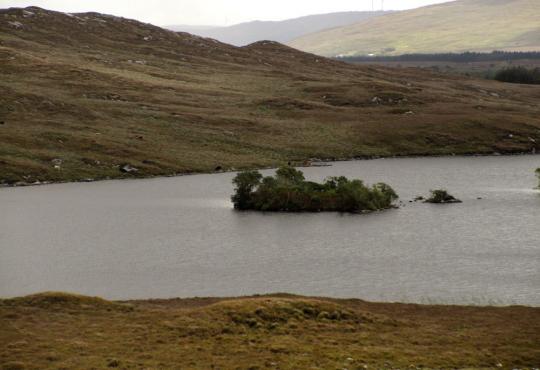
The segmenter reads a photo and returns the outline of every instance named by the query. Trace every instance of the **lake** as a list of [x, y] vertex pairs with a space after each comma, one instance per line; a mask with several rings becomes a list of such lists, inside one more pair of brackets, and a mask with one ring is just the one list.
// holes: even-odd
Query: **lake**
[[[361, 298], [366, 300], [456, 304], [513, 304], [540, 305], [540, 193], [532, 189], [537, 183], [533, 170], [540, 166], [540, 156], [495, 156], [489, 157], [414, 158], [337, 162], [330, 167], [304, 168], [307, 179], [320, 181], [326, 177], [340, 175], [362, 179], [369, 183], [386, 182], [395, 188], [404, 204], [398, 209], [362, 215], [338, 214], [269, 214], [233, 211], [230, 201], [233, 173], [149, 179], [66, 184], [0, 189], [0, 296], [9, 297], [44, 291], [64, 291], [115, 299], [220, 296], [233, 296], [285, 292], [306, 295]], [[434, 188], [445, 188], [465, 203], [449, 205], [433, 205], [408, 202], [418, 195], [426, 195]]]

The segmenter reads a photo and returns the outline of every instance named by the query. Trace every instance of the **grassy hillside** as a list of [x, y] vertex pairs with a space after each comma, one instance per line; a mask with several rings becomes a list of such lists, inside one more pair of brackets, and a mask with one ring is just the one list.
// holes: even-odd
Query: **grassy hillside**
[[163, 175], [279, 165], [288, 162], [303, 162], [310, 158], [345, 158], [373, 156], [514, 152], [529, 152], [540, 148], [540, 86], [523, 86], [439, 75], [414, 69], [402, 70], [350, 65], [303, 53], [277, 43], [263, 42], [240, 48], [182, 33], [177, 33], [131, 20], [93, 13], [73, 15], [30, 8], [0, 11], [0, 183], [25, 183]]
[[368, 11], [364, 12], [344, 12], [314, 15], [280, 21], [257, 21], [242, 23], [226, 27], [219, 27], [197, 30], [192, 27], [187, 26], [169, 26], [168, 29], [193, 33], [200, 36], [213, 38], [225, 43], [238, 46], [242, 46], [263, 40], [270, 40], [285, 43], [302, 36], [328, 29], [344, 26], [385, 14], [391, 12], [373, 11]]
[[95, 298], [53, 293], [0, 301], [0, 369], [96, 369], [114, 368], [131, 369], [428, 369], [532, 369], [540, 364], [540, 309], [523, 307], [494, 308], [489, 307], [430, 306], [372, 303], [356, 300], [340, 300], [282, 295], [232, 299], [186, 299], [121, 302], [110, 302]]
[[326, 56], [347, 55], [363, 55], [372, 54], [397, 55], [411, 53], [432, 53], [474, 51], [513, 50], [521, 51], [528, 50], [540, 50], [540, 2], [536, 0], [459, 0], [387, 15], [344, 27], [309, 35], [292, 41], [290, 45], [298, 49]]

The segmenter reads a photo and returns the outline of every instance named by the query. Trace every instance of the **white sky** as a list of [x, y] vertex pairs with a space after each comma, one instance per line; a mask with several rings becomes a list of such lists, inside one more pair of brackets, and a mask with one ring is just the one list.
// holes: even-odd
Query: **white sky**
[[[254, 0], [89, 0], [0, 0], [0, 8], [15, 7], [24, 7], [33, 5], [48, 9], [69, 12], [80, 12], [93, 11], [121, 16], [159, 25], [183, 24], [188, 25], [228, 25], [255, 20], [280, 20], [307, 15], [343, 11], [372, 10], [372, 0], [275, 0], [268, 1]], [[447, 2], [448, 0], [373, 0], [376, 8], [380, 9], [382, 1], [386, 10], [398, 10], [414, 8], [431, 4]]]

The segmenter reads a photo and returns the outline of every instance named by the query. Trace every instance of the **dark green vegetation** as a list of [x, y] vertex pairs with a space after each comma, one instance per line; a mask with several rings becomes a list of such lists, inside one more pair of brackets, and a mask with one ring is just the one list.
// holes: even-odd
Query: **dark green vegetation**
[[461, 203], [461, 201], [457, 199], [453, 196], [449, 194], [446, 190], [442, 190], [438, 189], [439, 190], [431, 190], [431, 196], [424, 202], [429, 203], [441, 204], [450, 203]]
[[540, 169], [539, 167], [536, 171], [536, 174], [539, 180], [539, 184], [538, 187], [540, 190]]
[[494, 50], [517, 51], [540, 51], [540, 2], [536, 0], [457, 0], [377, 17], [351, 25], [311, 34], [294, 40], [289, 45], [305, 51], [327, 56], [381, 55], [397, 55], [417, 53], [437, 53], [474, 51], [489, 52]]
[[512, 153], [540, 151], [540, 88], [441, 75], [426, 71], [352, 65], [306, 54], [276, 43], [260, 42], [242, 49], [186, 34], [176, 33], [131, 20], [93, 13], [70, 15], [34, 8], [0, 10], [0, 183], [33, 183], [37, 181], [69, 181], [91, 179], [139, 177], [275, 166], [285, 163], [302, 164], [310, 158], [338, 159], [380, 156]]
[[264, 177], [257, 171], [247, 171], [239, 173], [233, 180], [235, 187], [235, 193], [232, 198], [235, 208], [241, 210], [253, 210], [277, 212], [348, 212], [352, 213], [381, 210], [391, 208], [394, 201], [399, 198], [391, 187], [383, 183], [376, 184], [371, 187], [366, 186], [361, 180], [350, 180], [344, 177], [331, 177], [322, 184], [306, 181], [302, 172], [292, 167], [281, 167], [276, 172], [276, 177]]
[[496, 74], [494, 78], [499, 81], [504, 82], [523, 84], [540, 84], [540, 68], [529, 69], [522, 67], [514, 67], [510, 68], [507, 68], [500, 71]]
[[532, 369], [540, 364], [540, 309], [525, 307], [475, 307], [374, 303], [357, 300], [345, 300], [278, 295], [246, 298], [207, 298], [113, 302], [95, 298], [53, 293], [0, 301], [0, 369], [104, 369], [108, 368], [135, 369], [371, 369]]

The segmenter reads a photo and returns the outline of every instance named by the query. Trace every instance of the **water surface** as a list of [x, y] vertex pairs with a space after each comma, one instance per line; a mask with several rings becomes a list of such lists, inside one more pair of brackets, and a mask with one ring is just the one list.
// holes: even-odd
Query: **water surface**
[[[405, 203], [400, 209], [364, 215], [320, 214], [266, 214], [234, 211], [229, 200], [233, 174], [203, 175], [143, 180], [66, 184], [0, 190], [0, 296], [15, 296], [44, 291], [67, 291], [113, 299], [208, 296], [231, 296], [282, 292], [339, 297], [354, 297], [378, 301], [540, 305], [540, 195], [531, 189], [535, 186], [534, 168], [540, 167], [540, 156], [517, 156], [513, 157], [475, 157], [387, 159], [336, 163], [331, 167], [305, 169], [306, 176], [314, 181], [337, 175], [363, 179], [369, 183], [385, 181], [395, 188]], [[431, 188], [447, 188], [465, 203], [456, 205], [431, 205], [407, 202], [418, 195], [426, 195]]]

